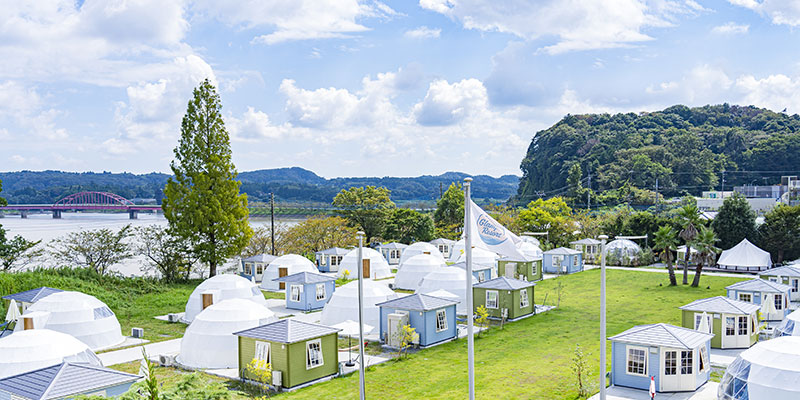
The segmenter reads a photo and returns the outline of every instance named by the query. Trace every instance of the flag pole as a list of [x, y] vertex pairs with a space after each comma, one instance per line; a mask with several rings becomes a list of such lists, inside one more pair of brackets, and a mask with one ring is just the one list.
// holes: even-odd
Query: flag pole
[[464, 179], [465, 207], [465, 211], [464, 228], [466, 267], [465, 271], [466, 275], [466, 297], [467, 321], [468, 355], [469, 400], [475, 400], [474, 356], [473, 315], [472, 270], [472, 248], [470, 226], [471, 228], [471, 195], [470, 190], [472, 178], [468, 177]]
[[600, 400], [606, 400], [606, 316], [606, 257], [605, 255], [606, 241], [609, 237], [605, 235], [600, 235], [599, 238], [601, 241], [601, 283], [600, 316], [600, 392]]
[[357, 267], [358, 271], [358, 306], [359, 328], [359, 368], [360, 400], [365, 400], [365, 366], [364, 343], [363, 320], [363, 255], [362, 248], [363, 244], [364, 232], [360, 231], [357, 234], [359, 244], [357, 253], [358, 257]]

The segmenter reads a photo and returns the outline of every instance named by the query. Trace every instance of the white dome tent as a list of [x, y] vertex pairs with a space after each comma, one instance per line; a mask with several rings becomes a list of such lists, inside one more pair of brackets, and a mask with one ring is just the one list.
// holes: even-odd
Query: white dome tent
[[763, 269], [769, 269], [772, 264], [771, 260], [770, 253], [759, 248], [744, 238], [740, 243], [730, 249], [722, 251], [717, 262], [719, 266], [726, 268], [731, 267], [737, 271], [740, 267], [749, 271], [751, 268], [755, 268], [759, 271]]
[[[369, 260], [369, 276], [364, 276], [365, 279], [381, 279], [391, 277], [391, 271], [387, 261], [378, 251], [364, 247], [362, 250], [362, 256], [364, 260]], [[358, 275], [358, 271], [357, 267], [358, 261], [358, 249], [356, 248], [347, 253], [341, 260], [337, 274], [337, 277], [343, 277], [345, 269], [349, 272], [348, 279], [357, 279]]]
[[540, 241], [536, 238], [534, 236], [530, 236], [530, 234], [523, 233], [518, 237], [522, 240], [521, 241], [533, 244], [537, 246], [537, 247], [541, 245]]
[[[457, 314], [466, 315], [468, 311], [466, 307], [466, 275], [463, 269], [451, 267], [447, 267], [436, 270], [426, 275], [423, 279], [416, 293], [433, 295], [430, 293], [440, 290], [444, 290], [458, 296], [459, 303], [457, 306]], [[471, 275], [473, 285], [478, 283], [477, 279]]]
[[785, 317], [781, 323], [773, 329], [773, 337], [790, 336], [800, 336], [800, 310], [796, 310], [791, 313]]
[[[465, 243], [464, 239], [461, 239], [454, 244], [449, 257], [448, 261], [453, 262], [457, 262], [459, 258], [464, 254], [465, 247]], [[478, 248], [482, 249], [486, 249], [486, 248], [482, 241], [478, 240], [472, 240], [472, 245], [473, 249]]]
[[543, 259], [543, 252], [539, 246], [530, 242], [524, 241], [520, 241], [517, 245], [518, 250], [526, 257], [530, 259]]
[[[294, 254], [288, 254], [279, 257], [269, 263], [264, 272], [260, 287], [261, 289], [273, 291], [282, 290], [279, 283], [273, 280], [283, 276], [287, 276], [302, 272], [310, 272], [317, 273], [318, 271], [314, 263], [308, 259], [302, 256]], [[280, 275], [282, 271], [285, 275]]]
[[[323, 308], [320, 321], [322, 325], [332, 326], [348, 320], [358, 321], [358, 282], [354, 281], [346, 284], [336, 289], [327, 304]], [[396, 298], [397, 296], [386, 284], [369, 280], [363, 280], [363, 295], [364, 307], [363, 311], [364, 323], [373, 327], [374, 332], [380, 325], [380, 310], [375, 304]]]
[[[473, 264], [492, 265], [493, 269], [496, 273], [497, 261], [500, 257], [499, 255], [491, 251], [476, 247], [472, 249], [472, 260]], [[463, 253], [456, 261], [457, 263], [466, 262], [466, 253]]]
[[45, 329], [33, 329], [18, 332], [0, 339], [0, 379], [11, 376], [59, 364], [65, 361], [80, 363], [85, 363], [96, 366], [102, 366], [102, 362], [86, 344], [67, 334]]
[[[92, 296], [83, 293], [72, 291], [64, 291], [62, 292], [54, 293], [39, 300], [28, 308], [22, 317], [29, 315], [34, 319], [34, 328], [42, 328], [64, 333], [72, 336], [84, 343], [95, 351], [109, 348], [121, 343], [125, 340], [121, 333], [121, 327], [115, 315], [103, 302]], [[20, 332], [23, 328], [23, 324], [17, 324], [15, 330]], [[37, 324], [40, 320], [42, 324]]]
[[438, 269], [446, 266], [443, 260], [436, 256], [425, 254], [419, 254], [408, 259], [402, 264], [397, 273], [394, 280], [394, 287], [398, 289], [413, 290], [418, 289], [423, 278], [429, 273]]
[[192, 368], [238, 368], [238, 338], [233, 333], [263, 325], [277, 320], [275, 314], [266, 307], [246, 299], [228, 299], [210, 306], [197, 315], [186, 331], [182, 339], [178, 361], [181, 365]]
[[213, 299], [212, 305], [224, 300], [238, 298], [250, 300], [262, 305], [266, 305], [266, 301], [263, 294], [257, 285], [249, 280], [240, 276], [231, 274], [221, 274], [207, 279], [197, 286], [190, 296], [185, 308], [184, 322], [189, 323], [203, 310], [203, 294], [210, 294]]
[[440, 258], [445, 263], [445, 258], [435, 245], [427, 242], [417, 242], [412, 244], [405, 248], [401, 256], [400, 263], [400, 269], [405, 261], [409, 259], [414, 256], [422, 254], [428, 254]]
[[756, 343], [753, 347], [742, 352], [728, 367], [718, 387], [718, 400], [728, 400], [766, 399], [773, 400], [795, 400], [800, 398], [800, 337], [794, 336], [786, 336]]

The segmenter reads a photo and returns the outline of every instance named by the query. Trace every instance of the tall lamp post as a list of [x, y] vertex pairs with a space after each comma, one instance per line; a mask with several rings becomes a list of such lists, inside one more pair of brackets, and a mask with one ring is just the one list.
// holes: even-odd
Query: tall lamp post
[[360, 395], [360, 400], [365, 400], [365, 361], [364, 348], [363, 315], [363, 254], [362, 249], [365, 233], [361, 231], [357, 232], [358, 244], [358, 261], [357, 265], [358, 271], [358, 301], [359, 335], [359, 373]]
[[601, 241], [601, 283], [600, 306], [600, 393], [600, 400], [606, 400], [606, 253], [606, 241], [609, 237], [606, 235], [601, 235], [598, 237]]
[[466, 263], [465, 274], [466, 289], [465, 291], [467, 315], [468, 367], [468, 400], [475, 400], [475, 385], [474, 356], [473, 318], [472, 277], [472, 252], [471, 211], [471, 186], [472, 178], [468, 177], [464, 179], [465, 205], [465, 222], [464, 226], [465, 232], [465, 259]]

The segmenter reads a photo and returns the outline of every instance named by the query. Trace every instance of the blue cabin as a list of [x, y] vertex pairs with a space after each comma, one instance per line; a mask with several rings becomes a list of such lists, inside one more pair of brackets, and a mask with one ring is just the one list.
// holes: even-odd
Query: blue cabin
[[83, 395], [88, 395], [104, 397], [117, 397], [128, 391], [134, 382], [140, 379], [140, 376], [102, 367], [81, 363], [64, 362], [60, 364], [0, 379], [0, 399], [27, 400], [54, 399], [67, 399]]
[[[490, 280], [496, 278], [496, 273], [494, 267], [491, 265], [483, 264], [479, 264], [473, 263], [472, 268], [472, 275], [476, 278], [478, 282], [482, 282]], [[453, 267], [457, 267], [466, 270], [466, 262], [462, 261], [451, 265]]]
[[[726, 287], [727, 297], [733, 299], [748, 303], [756, 304], [761, 306], [761, 315], [764, 320], [771, 321], [779, 321], [783, 320], [785, 316], [789, 314], [789, 309], [791, 286], [776, 282], [769, 281], [761, 279], [755, 279], [751, 280], [739, 282]], [[772, 302], [770, 304], [764, 303], [766, 301]]]
[[37, 301], [53, 293], [61, 292], [63, 290], [47, 287], [41, 287], [17, 293], [7, 295], [2, 297], [2, 299], [10, 301], [15, 300], [21, 309], [21, 313], [25, 313], [28, 307], [35, 303]]
[[285, 283], [285, 288], [286, 308], [307, 311], [322, 309], [331, 297], [335, 289], [335, 277], [307, 272], [302, 272], [275, 279], [273, 281]]
[[319, 251], [315, 253], [316, 264], [319, 271], [322, 272], [338, 272], [342, 258], [351, 250], [348, 250], [343, 248], [335, 247]]
[[262, 281], [263, 274], [269, 264], [278, 257], [268, 254], [260, 254], [241, 259], [239, 269], [239, 275], [254, 282], [259, 283]]
[[582, 251], [562, 247], [543, 252], [542, 268], [544, 273], [555, 274], [569, 274], [582, 271], [583, 269]]
[[611, 384], [645, 390], [649, 390], [651, 379], [654, 377], [656, 392], [671, 392], [694, 391], [709, 380], [711, 369], [709, 354], [713, 334], [700, 332], [696, 330], [661, 323], [657, 324], [636, 326], [610, 338], [612, 345], [611, 370]]
[[383, 343], [388, 346], [396, 348], [400, 347], [399, 333], [404, 325], [410, 325], [419, 336], [417, 343], [421, 348], [457, 338], [458, 332], [456, 322], [456, 306], [459, 301], [422, 294], [414, 294], [376, 304], [380, 309], [380, 336]]
[[393, 243], [382, 244], [377, 247], [377, 249], [383, 256], [387, 261], [388, 265], [399, 265], [403, 250], [408, 247], [408, 245], [395, 242], [391, 242]]

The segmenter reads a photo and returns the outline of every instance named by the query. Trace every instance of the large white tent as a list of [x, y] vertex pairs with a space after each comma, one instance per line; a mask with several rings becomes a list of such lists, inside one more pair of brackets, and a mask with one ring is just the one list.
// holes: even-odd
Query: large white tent
[[[473, 264], [492, 265], [496, 272], [497, 261], [500, 257], [499, 255], [491, 251], [481, 248], [477, 247], [472, 249], [472, 260]], [[466, 252], [457, 258], [456, 263], [466, 262]]]
[[399, 289], [412, 290], [416, 290], [419, 286], [423, 278], [429, 273], [438, 269], [446, 266], [445, 262], [440, 258], [432, 255], [424, 254], [420, 254], [407, 259], [399, 268], [394, 280], [394, 287]]
[[[122, 343], [124, 339], [121, 333], [121, 327], [115, 315], [103, 302], [92, 296], [72, 290], [54, 293], [39, 300], [28, 308], [22, 318], [30, 315], [34, 322], [34, 328], [38, 329], [42, 328], [64, 333], [72, 336], [84, 343], [95, 351], [105, 349]], [[19, 331], [23, 330], [23, 324], [16, 324], [15, 330]]]
[[47, 329], [33, 329], [17, 332], [0, 339], [0, 378], [11, 376], [59, 364], [64, 361], [80, 363], [85, 363], [96, 366], [102, 366], [102, 362], [86, 344], [67, 334]]
[[281, 290], [278, 282], [273, 281], [280, 277], [280, 270], [285, 269], [285, 276], [291, 275], [302, 272], [306, 272], [319, 273], [314, 263], [308, 259], [302, 256], [294, 254], [288, 254], [279, 257], [269, 263], [264, 272], [260, 287], [265, 290], [276, 291]]
[[610, 242], [606, 245], [606, 254], [614, 254], [618, 258], [631, 258], [635, 257], [640, 254], [642, 250], [640, 246], [634, 242], [628, 239], [617, 239]]
[[[468, 312], [466, 305], [466, 275], [463, 269], [455, 267], [446, 267], [431, 272], [424, 277], [416, 293], [425, 294], [430, 294], [438, 290], [444, 290], [458, 296], [459, 303], [457, 306], [457, 313], [465, 316]], [[473, 285], [478, 283], [477, 279], [471, 275]]]
[[[465, 248], [465, 243], [464, 239], [461, 239], [454, 244], [449, 257], [448, 261], [457, 262], [459, 258], [464, 254]], [[486, 249], [486, 248], [482, 241], [472, 239], [472, 245], [473, 249], [477, 248]]]
[[800, 310], [795, 310], [784, 318], [779, 325], [774, 328], [772, 337], [789, 336], [800, 336]]
[[743, 268], [747, 269], [754, 268], [759, 270], [764, 269], [768, 269], [772, 264], [770, 254], [754, 245], [745, 238], [740, 243], [730, 249], [722, 251], [722, 252], [716, 264], [726, 267], [733, 267], [734, 269]]
[[728, 400], [766, 399], [773, 400], [795, 400], [800, 398], [800, 336], [785, 336], [757, 343], [752, 347], [742, 352], [728, 367], [718, 387], [718, 400]]
[[182, 339], [178, 359], [179, 364], [192, 368], [238, 368], [238, 338], [233, 333], [263, 325], [277, 320], [275, 314], [265, 306], [246, 299], [228, 299], [215, 304], [207, 308], [197, 315], [186, 331]]
[[543, 252], [539, 246], [533, 243], [525, 241], [520, 241], [517, 245], [518, 250], [526, 257], [530, 259], [542, 259], [543, 255]]
[[[348, 320], [358, 321], [358, 282], [354, 281], [337, 288], [322, 311], [320, 321], [322, 325], [332, 326]], [[396, 298], [397, 296], [385, 283], [368, 280], [363, 280], [363, 302], [364, 306], [363, 311], [364, 323], [373, 327], [374, 332], [380, 325], [380, 310], [375, 304]]]
[[[370, 259], [369, 264], [370, 276], [365, 276], [366, 279], [381, 279], [391, 277], [391, 271], [387, 261], [378, 251], [366, 247], [362, 248], [362, 259]], [[345, 269], [349, 274], [349, 279], [355, 279], [359, 276], [357, 267], [358, 261], [358, 249], [356, 248], [347, 253], [341, 260], [337, 274], [337, 277], [343, 277]]]
[[445, 263], [445, 258], [435, 245], [427, 242], [417, 242], [410, 245], [403, 250], [400, 261], [400, 268], [402, 268], [403, 263], [412, 257], [417, 255], [424, 254], [428, 254], [440, 258]]
[[249, 280], [240, 276], [231, 274], [221, 274], [207, 279], [195, 288], [186, 304], [183, 321], [189, 323], [203, 310], [203, 303], [202, 296], [204, 293], [212, 295], [213, 303], [235, 298], [247, 299], [262, 305], [266, 305], [266, 301], [263, 294], [257, 285]]

